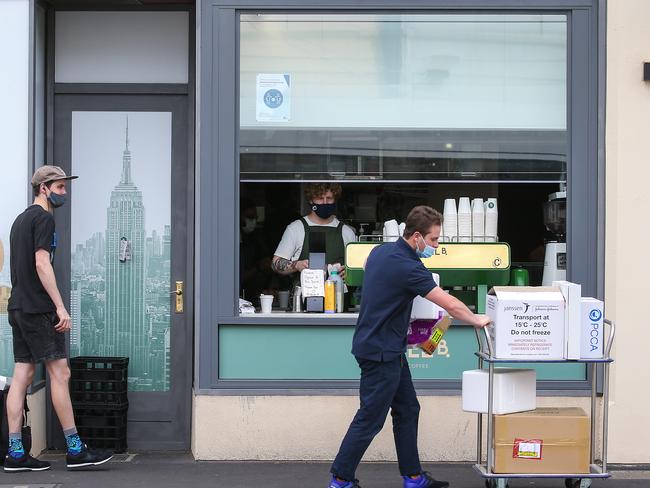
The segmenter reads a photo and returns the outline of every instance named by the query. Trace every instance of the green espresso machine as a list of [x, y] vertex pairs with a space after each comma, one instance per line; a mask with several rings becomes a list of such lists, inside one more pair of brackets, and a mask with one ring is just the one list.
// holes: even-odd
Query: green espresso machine
[[[501, 242], [493, 243], [474, 242], [476, 243], [440, 243], [434, 255], [428, 258], [422, 258], [425, 267], [440, 276], [441, 285], [452, 294], [478, 313], [485, 313], [486, 296], [489, 289], [493, 286], [504, 286], [510, 283], [510, 272], [511, 254], [509, 244]], [[367, 258], [373, 248], [384, 243], [370, 242], [353, 242], [347, 244], [345, 256], [346, 270], [345, 279], [347, 284], [351, 286], [359, 286], [363, 285], [364, 266]]]

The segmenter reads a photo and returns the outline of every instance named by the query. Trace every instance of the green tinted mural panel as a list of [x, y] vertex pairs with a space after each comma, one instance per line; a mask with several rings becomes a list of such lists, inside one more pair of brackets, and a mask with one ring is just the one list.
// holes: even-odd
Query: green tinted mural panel
[[[249, 326], [221, 325], [219, 329], [219, 378], [225, 379], [286, 380], [342, 380], [359, 379], [359, 369], [350, 351], [353, 331], [353, 327], [329, 326]], [[462, 376], [462, 371], [479, 367], [475, 353], [477, 344], [474, 330], [463, 326], [449, 330], [433, 357], [428, 356], [417, 349], [409, 350], [407, 354], [414, 379], [458, 380]], [[516, 367], [535, 367], [539, 380], [585, 380], [587, 371], [583, 364], [535, 364], [531, 365], [520, 365]]]
[[170, 387], [170, 357], [171, 297], [170, 293], [171, 205], [168, 190], [171, 184], [171, 112], [111, 112], [75, 111], [72, 115], [72, 172], [80, 177], [72, 183], [71, 214], [71, 272], [70, 313], [72, 320], [70, 335], [70, 355], [129, 357], [129, 391], [168, 391]]

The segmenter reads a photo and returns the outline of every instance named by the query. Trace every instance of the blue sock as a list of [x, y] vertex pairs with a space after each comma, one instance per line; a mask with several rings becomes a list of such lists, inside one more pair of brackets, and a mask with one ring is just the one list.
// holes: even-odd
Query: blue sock
[[8, 454], [15, 459], [22, 458], [25, 454], [24, 447], [22, 441], [22, 437], [21, 433], [10, 433], [9, 436]]
[[83, 445], [80, 438], [76, 428], [70, 428], [72, 429], [65, 430], [64, 433], [66, 440], [67, 447], [68, 453], [73, 455], [77, 455], [81, 452]]

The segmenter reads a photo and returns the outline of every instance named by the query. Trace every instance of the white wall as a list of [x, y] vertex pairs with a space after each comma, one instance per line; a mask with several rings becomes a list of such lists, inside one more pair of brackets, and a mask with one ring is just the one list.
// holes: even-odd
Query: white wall
[[2, 76], [0, 76], [0, 96], [2, 109], [0, 113], [0, 146], [2, 154], [0, 161], [0, 170], [2, 174], [3, 190], [0, 194], [0, 208], [2, 208], [0, 228], [0, 238], [8, 238], [8, 228], [16, 215], [24, 209], [28, 192], [27, 184], [28, 158], [29, 70], [29, 0], [5, 0], [0, 3], [0, 58], [2, 62]]
[[16, 216], [23, 211], [27, 204], [29, 195], [27, 179], [29, 168], [28, 138], [29, 134], [28, 118], [29, 108], [29, 0], [7, 0], [0, 2], [0, 57], [2, 68], [0, 79], [0, 168], [2, 187], [0, 195], [0, 269], [0, 374], [10, 376], [13, 372], [13, 358], [11, 352], [11, 330], [8, 322], [6, 310], [10, 287], [9, 250], [9, 236], [12, 223]]
[[[335, 456], [345, 433], [359, 405], [358, 396], [195, 396], [193, 407], [192, 452], [197, 460], [312, 460], [331, 461]], [[422, 461], [471, 461], [476, 459], [476, 414], [462, 412], [460, 396], [441, 397], [421, 396], [419, 400], [421, 407], [419, 427], [419, 448]], [[390, 414], [386, 424], [363, 458], [367, 461], [396, 461]], [[589, 398], [538, 398], [538, 406], [579, 406], [589, 413]], [[601, 436], [597, 436], [597, 447]]]
[[189, 49], [189, 14], [184, 12], [68, 12], [58, 11], [56, 15], [55, 38], [55, 82], [61, 83], [188, 83]]
[[607, 316], [615, 320], [618, 326], [613, 355], [616, 361], [613, 366], [610, 411], [610, 461], [622, 463], [650, 463], [650, 452], [634, 447], [650, 445], [650, 390], [647, 386], [649, 367], [647, 362], [650, 333], [647, 316], [648, 286], [647, 282], [650, 275], [650, 262], [648, 258], [650, 202], [648, 195], [650, 176], [650, 82], [643, 82], [643, 61], [650, 62], [650, 30], [647, 23], [650, 18], [650, 3], [646, 0], [608, 1], [607, 56], [606, 158], [606, 222], [604, 231], [606, 249], [605, 292]]
[[36, 457], [47, 448], [46, 439], [47, 432], [46, 425], [46, 389], [42, 388], [33, 394], [27, 396], [27, 400], [30, 411], [28, 415], [29, 423], [32, 433], [32, 447], [31, 454]]

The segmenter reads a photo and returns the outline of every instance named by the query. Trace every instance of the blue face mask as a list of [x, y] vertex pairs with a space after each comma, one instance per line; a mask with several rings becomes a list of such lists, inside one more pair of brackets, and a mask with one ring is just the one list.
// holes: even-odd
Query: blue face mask
[[422, 240], [425, 245], [424, 249], [420, 250], [418, 245], [416, 243], [416, 253], [419, 257], [424, 258], [428, 258], [434, 255], [435, 251], [434, 247], [427, 244], [426, 243], [422, 237]]
[[54, 208], [56, 208], [60, 207], [65, 203], [66, 199], [65, 195], [60, 195], [53, 192], [51, 192], [49, 196], [47, 198]]

